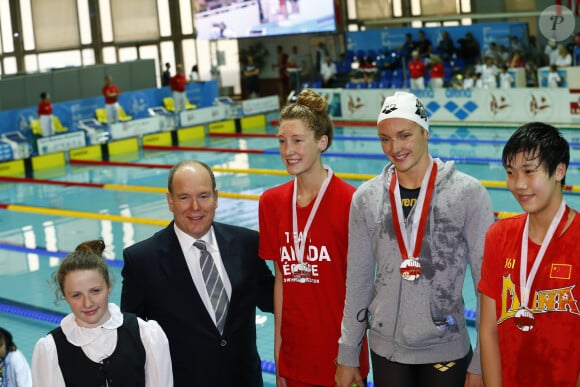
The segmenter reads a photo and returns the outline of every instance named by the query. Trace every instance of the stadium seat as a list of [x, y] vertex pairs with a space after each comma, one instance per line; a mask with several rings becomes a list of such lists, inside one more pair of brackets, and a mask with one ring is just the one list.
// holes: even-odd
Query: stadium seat
[[60, 133], [68, 131], [68, 128], [63, 126], [59, 118], [58, 117], [53, 115], [53, 122], [55, 133]]
[[[174, 101], [172, 97], [165, 97], [164, 99], [163, 97], [163, 102], [164, 106], [167, 111], [174, 112], [175, 110]], [[186, 110], [196, 109], [197, 105], [190, 103], [190, 102], [187, 97], [185, 98]]]
[[166, 110], [172, 112], [174, 112], [175, 111], [174, 102], [172, 97], [166, 97], [164, 98], [163, 99], [163, 104]]
[[197, 105], [190, 103], [189, 99], [186, 96], [185, 100], [186, 106], [186, 110], [196, 109], [197, 107]]
[[42, 135], [42, 129], [40, 123], [41, 122], [37, 119], [30, 119], [30, 127], [31, 129], [33, 134], [38, 135]]
[[107, 118], [106, 110], [103, 108], [97, 108], [95, 111], [96, 118], [99, 123], [107, 124], [108, 123]]
[[119, 120], [122, 121], [128, 121], [132, 119], [134, 117], [127, 115], [122, 106], [119, 105]]

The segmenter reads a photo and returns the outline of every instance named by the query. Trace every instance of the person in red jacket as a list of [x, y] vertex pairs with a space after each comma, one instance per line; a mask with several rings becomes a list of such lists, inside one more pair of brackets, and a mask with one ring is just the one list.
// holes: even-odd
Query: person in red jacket
[[39, 104], [37, 109], [37, 113], [39, 117], [40, 125], [42, 132], [42, 137], [51, 136], [55, 134], [54, 124], [53, 119], [53, 110], [51, 102], [49, 93], [43, 91], [40, 95], [41, 100]]
[[444, 67], [442, 61], [440, 57], [432, 54], [430, 57], [430, 85], [432, 89], [444, 87]]
[[411, 78], [411, 89], [425, 89], [424, 76], [426, 72], [426, 68], [424, 63], [420, 57], [418, 51], [413, 51], [411, 60], [408, 65], [410, 78]]
[[170, 87], [172, 92], [172, 96], [174, 101], [174, 106], [176, 114], [180, 112], [185, 110], [185, 89], [187, 81], [181, 64], [176, 64], [176, 73], [170, 80]]
[[118, 87], [112, 83], [112, 76], [108, 75], [104, 77], [105, 84], [102, 89], [102, 93], [105, 99], [105, 107], [107, 118], [109, 124], [115, 123], [119, 121], [119, 111], [118, 98], [120, 94], [120, 91]]

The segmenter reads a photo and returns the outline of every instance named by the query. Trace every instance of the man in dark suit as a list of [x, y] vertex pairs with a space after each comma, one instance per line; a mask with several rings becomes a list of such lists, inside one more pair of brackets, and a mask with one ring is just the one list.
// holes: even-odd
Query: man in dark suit
[[[258, 232], [214, 221], [218, 198], [214, 174], [208, 166], [198, 161], [184, 161], [174, 166], [169, 173], [167, 200], [174, 219], [169, 226], [145, 240], [125, 249], [121, 303], [121, 310], [136, 313], [140, 318], [157, 320], [168, 337], [173, 367], [175, 387], [205, 386], [224, 387], [234, 386], [257, 387], [263, 386], [261, 364], [256, 343], [256, 327], [255, 322], [256, 306], [267, 312], [273, 312], [273, 275], [263, 260], [258, 257]], [[197, 247], [200, 241], [204, 241], [221, 279], [220, 288], [227, 293], [225, 324], [220, 333], [220, 307], [212, 305], [212, 296], [207, 289], [203, 271], [200, 266], [205, 252]]]

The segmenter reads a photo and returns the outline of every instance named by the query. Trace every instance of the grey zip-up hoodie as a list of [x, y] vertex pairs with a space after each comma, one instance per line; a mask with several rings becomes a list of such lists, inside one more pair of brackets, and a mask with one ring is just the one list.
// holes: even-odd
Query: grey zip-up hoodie
[[[462, 358], [469, 352], [470, 342], [465, 320], [462, 290], [467, 266], [470, 266], [475, 290], [479, 280], [486, 231], [495, 220], [488, 192], [478, 180], [455, 169], [454, 161], [444, 162], [436, 158], [438, 171], [420, 254], [422, 274], [415, 282], [402, 279], [399, 269], [402, 260], [394, 230], [389, 195], [389, 186], [395, 167], [389, 163], [380, 175], [362, 184], [354, 194], [350, 209], [347, 290], [339, 349], [338, 363], [358, 367], [360, 345], [366, 326], [365, 317], [368, 310], [370, 344], [372, 351], [391, 361], [408, 364], [436, 363]], [[471, 373], [481, 374], [479, 350], [477, 345], [469, 369]], [[412, 219], [416, 207], [414, 206], [406, 219]], [[405, 225], [409, 234], [412, 225], [409, 220]], [[477, 309], [479, 316], [479, 299]]]

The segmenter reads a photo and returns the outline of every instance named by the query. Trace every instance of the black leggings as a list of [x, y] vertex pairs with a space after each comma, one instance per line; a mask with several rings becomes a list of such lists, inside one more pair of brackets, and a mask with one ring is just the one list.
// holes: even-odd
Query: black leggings
[[371, 351], [374, 386], [377, 387], [463, 387], [465, 382], [467, 369], [472, 357], [473, 353], [471, 349], [464, 358], [439, 363], [427, 364], [403, 364], [390, 361], [382, 357]]

